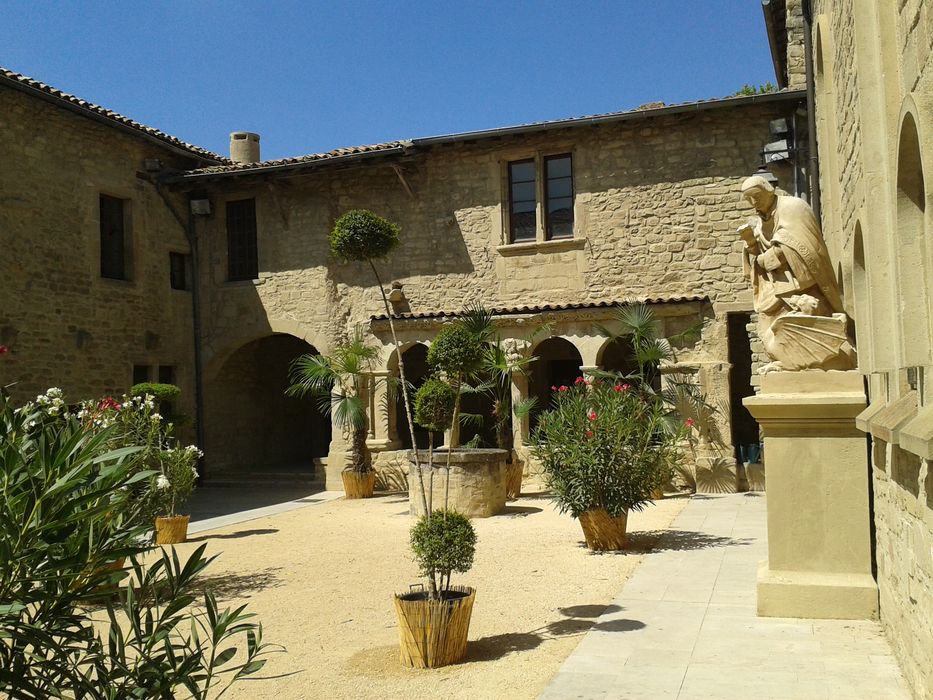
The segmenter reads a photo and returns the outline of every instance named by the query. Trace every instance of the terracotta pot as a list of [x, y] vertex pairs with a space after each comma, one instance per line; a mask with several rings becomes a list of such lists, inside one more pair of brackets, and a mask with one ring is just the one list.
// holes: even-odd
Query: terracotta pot
[[468, 634], [472, 609], [475, 598], [475, 589], [467, 587], [451, 587], [441, 600], [429, 600], [427, 592], [423, 592], [395, 595], [394, 602], [399, 626], [400, 660], [404, 666], [416, 668], [434, 668], [453, 664], [463, 659], [466, 653]]
[[182, 516], [176, 516], [156, 517], [155, 521], [156, 541], [157, 544], [174, 544], [186, 542], [187, 537], [187, 530], [190, 516], [184, 515]]
[[623, 549], [626, 542], [627, 512], [615, 518], [611, 517], [604, 509], [598, 509], [585, 512], [578, 517], [589, 549], [599, 551], [614, 551]]
[[342, 473], [342, 478], [345, 490], [345, 498], [350, 499], [370, 498], [373, 496], [375, 480], [375, 471], [359, 472], [351, 470], [344, 470]]

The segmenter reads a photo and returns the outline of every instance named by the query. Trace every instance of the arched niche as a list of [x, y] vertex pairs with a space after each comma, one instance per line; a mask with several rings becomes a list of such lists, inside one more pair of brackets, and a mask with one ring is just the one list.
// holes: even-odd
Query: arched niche
[[908, 107], [903, 113], [898, 141], [896, 189], [896, 240], [898, 313], [901, 325], [901, 349], [902, 363], [908, 367], [931, 363], [931, 345], [928, 297], [931, 292], [925, 273], [926, 262], [926, 191], [919, 128], [914, 112]]
[[534, 347], [532, 354], [536, 359], [531, 363], [529, 377], [529, 396], [537, 398], [537, 404], [530, 417], [530, 426], [532, 430], [536, 427], [539, 414], [550, 407], [552, 395], [555, 391], [551, 387], [572, 386], [578, 377], [582, 377], [582, 355], [574, 344], [562, 337], [551, 337], [543, 340]]
[[[410, 397], [414, 411], [414, 394], [431, 374], [427, 362], [427, 356], [428, 348], [425, 344], [416, 342], [403, 348], [401, 356], [404, 364], [405, 378], [409, 385]], [[413, 444], [405, 409], [404, 399], [401, 390], [397, 390], [391, 406], [394, 410], [394, 416], [390, 416], [390, 426], [395, 428], [396, 433], [393, 437], [397, 439], [401, 445], [401, 449], [411, 449]], [[414, 427], [415, 441], [420, 450], [428, 447], [428, 431], [416, 425]], [[388, 361], [388, 368], [393, 374], [398, 375], [398, 353], [394, 350]], [[439, 433], [434, 436], [434, 446], [440, 446], [443, 442], [444, 435]]]
[[300, 338], [286, 334], [272, 334], [248, 342], [229, 354], [205, 384], [205, 458], [210, 478], [224, 472], [245, 472], [260, 476], [264, 473], [286, 471], [311, 477], [315, 471], [314, 460], [328, 455], [332, 432], [330, 418], [322, 411], [313, 397], [298, 398], [285, 396], [292, 362], [303, 354], [319, 354], [316, 348]]

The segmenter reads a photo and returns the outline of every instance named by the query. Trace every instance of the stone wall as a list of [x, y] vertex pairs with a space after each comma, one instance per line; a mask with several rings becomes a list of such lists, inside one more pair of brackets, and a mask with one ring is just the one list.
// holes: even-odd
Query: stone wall
[[[0, 308], [0, 342], [11, 349], [0, 361], [0, 384], [18, 382], [13, 388], [14, 398], [21, 402], [54, 385], [63, 388], [68, 401], [124, 392], [132, 385], [133, 365], [172, 366], [183, 392], [179, 411], [194, 415], [193, 338], [190, 292], [170, 289], [169, 251], [189, 252], [185, 233], [151, 183], [137, 177], [145, 159], [160, 159], [169, 166], [182, 167], [181, 160], [163, 148], [11, 89], [0, 86], [0, 153], [4, 153], [0, 179], [3, 205], [0, 210], [0, 276], [3, 281]], [[101, 193], [129, 200], [128, 230], [130, 281], [112, 280], [100, 277], [99, 197]], [[184, 213], [186, 202], [172, 193], [170, 197]]]
[[[860, 369], [868, 378], [870, 406], [858, 420], [861, 428], [872, 435], [872, 463], [877, 572], [882, 622], [916, 695], [921, 698], [933, 685], [933, 559], [933, 391], [933, 340], [910, 326], [929, 327], [933, 306], [933, 230], [928, 217], [903, 218], [901, 208], [907, 204], [904, 193], [918, 186], [929, 192], [933, 146], [933, 124], [928, 95], [933, 94], [933, 58], [928, 37], [933, 36], [933, 11], [919, 0], [889, 2], [822, 0], [814, 3], [814, 46], [819, 38], [832, 60], [823, 59], [827, 89], [817, 91], [817, 115], [833, 113], [833, 118], [818, 121], [824, 230], [831, 255], [846, 285], [847, 308], [856, 319]], [[919, 143], [913, 145], [901, 135], [905, 119], [915, 122]]]
[[[328, 235], [336, 216], [353, 208], [367, 208], [401, 224], [401, 247], [378, 267], [384, 283], [401, 282], [409, 311], [419, 313], [459, 310], [472, 300], [490, 307], [618, 301], [634, 298], [709, 297], [713, 314], [706, 335], [705, 384], [728, 397], [728, 368], [724, 310], [751, 310], [736, 229], [751, 213], [738, 196], [739, 183], [758, 167], [761, 147], [769, 140], [768, 122], [798, 106], [792, 101], [651, 117], [629, 122], [437, 146], [391, 161], [375, 161], [287, 178], [225, 178], [207, 185], [217, 213], [199, 231], [204, 272], [204, 334], [207, 394], [213, 395], [231, 355], [248, 341], [286, 331], [325, 353], [337, 338], [384, 311], [369, 268], [359, 265], [338, 265], [329, 258]], [[510, 246], [504, 209], [507, 196], [507, 162], [569, 152], [573, 154], [575, 239]], [[256, 197], [260, 278], [250, 282], [226, 282], [225, 201]], [[222, 413], [206, 405], [208, 424]], [[383, 331], [387, 356], [392, 347]]]

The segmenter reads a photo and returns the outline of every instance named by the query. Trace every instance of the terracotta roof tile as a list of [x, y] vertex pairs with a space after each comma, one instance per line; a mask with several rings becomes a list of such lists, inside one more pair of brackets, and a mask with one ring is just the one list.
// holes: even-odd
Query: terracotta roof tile
[[[658, 296], [624, 300], [557, 304], [525, 305], [510, 307], [500, 307], [487, 309], [494, 316], [541, 313], [559, 311], [609, 308], [628, 303], [646, 303], [650, 304], [665, 303], [677, 303], [703, 301], [708, 300], [708, 295], [687, 295], [666, 297]], [[440, 311], [413, 313], [409, 312], [392, 315], [394, 319], [399, 320], [456, 318], [464, 312], [460, 311]], [[388, 318], [385, 314], [370, 317], [370, 321], [384, 321]]]
[[384, 151], [401, 149], [411, 146], [411, 142], [401, 141], [393, 141], [385, 143], [339, 148], [327, 152], [252, 163], [234, 163], [216, 166], [210, 166], [189, 171], [189, 174], [209, 174], [246, 171], [260, 169], [304, 164], [344, 157]]
[[197, 146], [185, 142], [154, 128], [143, 125], [125, 116], [101, 106], [87, 101], [31, 78], [7, 69], [0, 67], [0, 85], [4, 80], [20, 88], [38, 92], [42, 94], [112, 121], [116, 124], [131, 128], [175, 147], [186, 151], [197, 157], [222, 163], [232, 163], [229, 159]]

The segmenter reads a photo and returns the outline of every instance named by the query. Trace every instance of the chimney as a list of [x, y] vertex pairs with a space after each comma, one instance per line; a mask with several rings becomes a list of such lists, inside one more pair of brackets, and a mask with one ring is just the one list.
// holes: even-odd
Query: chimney
[[234, 162], [243, 164], [252, 163], [260, 162], [260, 138], [259, 134], [250, 132], [232, 132], [230, 135], [230, 157]]

